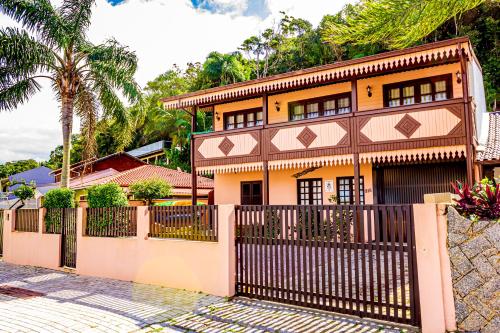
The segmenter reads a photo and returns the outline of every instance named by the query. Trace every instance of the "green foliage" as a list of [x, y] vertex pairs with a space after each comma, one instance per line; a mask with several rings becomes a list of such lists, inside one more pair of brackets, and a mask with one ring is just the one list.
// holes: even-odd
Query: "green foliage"
[[151, 205], [154, 199], [162, 199], [167, 197], [172, 194], [172, 186], [166, 181], [162, 179], [158, 178], [152, 178], [142, 181], [140, 181], [130, 185], [129, 189], [134, 196], [134, 198], [146, 201], [148, 205]]
[[35, 185], [22, 184], [14, 190], [13, 193], [16, 197], [20, 199], [23, 204], [26, 200], [33, 199], [35, 196]]
[[74, 199], [75, 193], [73, 190], [65, 188], [57, 188], [59, 189], [54, 189], [47, 192], [44, 197], [44, 205], [43, 203], [44, 208], [75, 208], [75, 203]]
[[32, 159], [28, 159], [30, 160], [23, 160], [11, 162], [8, 162], [4, 164], [0, 164], [0, 179], [9, 177], [9, 176], [29, 170], [39, 167], [39, 163]]
[[126, 196], [123, 190], [119, 185], [112, 183], [108, 184], [96, 185], [88, 189], [88, 194], [87, 198], [90, 209], [91, 208], [120, 207], [124, 207], [128, 205], [128, 201]]
[[84, 138], [83, 158], [93, 157], [96, 151], [95, 134], [100, 113], [104, 119], [113, 119], [123, 134], [123, 140], [127, 140], [131, 128], [128, 110], [123, 104], [118, 92], [132, 104], [139, 99], [140, 90], [134, 79], [137, 66], [137, 58], [134, 52], [121, 45], [115, 39], [110, 39], [100, 44], [92, 44], [88, 39], [86, 34], [89, 28], [95, 0], [64, 0], [60, 6], [56, 7], [48, 0], [28, 1], [0, 0], [0, 12], [16, 21], [22, 28], [0, 28], [0, 62], [2, 66], [0, 73], [0, 111], [15, 109], [42, 88], [41, 81], [48, 80], [56, 97], [61, 103], [61, 122], [63, 130], [63, 156], [62, 187], [69, 187], [69, 175], [71, 130], [74, 116], [78, 116], [81, 121], [81, 133]]
[[351, 10], [343, 23], [331, 23], [327, 25], [324, 34], [325, 40], [338, 44], [352, 43], [363, 45], [382, 42], [392, 48], [404, 48], [412, 45], [430, 34], [449, 19], [459, 16], [481, 4], [484, 0], [456, 0], [452, 1], [438, 0], [363, 0], [351, 8]]

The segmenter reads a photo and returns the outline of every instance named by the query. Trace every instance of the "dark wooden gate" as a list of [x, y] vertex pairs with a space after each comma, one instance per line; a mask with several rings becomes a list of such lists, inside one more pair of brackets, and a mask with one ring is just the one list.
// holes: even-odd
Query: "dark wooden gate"
[[76, 264], [77, 234], [77, 209], [73, 208], [68, 208], [64, 209], [61, 209], [62, 213], [61, 234], [61, 266], [66, 267], [72, 268], [76, 268]]
[[419, 326], [420, 322], [418, 285], [412, 209], [411, 205], [330, 205], [326, 206], [237, 206], [236, 211], [237, 276], [236, 283], [237, 294], [244, 296], [366, 317]]

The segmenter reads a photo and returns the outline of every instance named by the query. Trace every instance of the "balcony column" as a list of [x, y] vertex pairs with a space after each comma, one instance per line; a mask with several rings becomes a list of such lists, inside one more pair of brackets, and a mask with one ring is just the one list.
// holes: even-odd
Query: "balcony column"
[[471, 186], [474, 182], [474, 163], [475, 157], [473, 143], [474, 130], [472, 117], [471, 110], [469, 106], [469, 92], [468, 87], [467, 64], [467, 60], [465, 56], [465, 52], [462, 48], [460, 42], [458, 46], [460, 57], [461, 68], [462, 86], [464, 106], [465, 117], [466, 137], [466, 161], [467, 183]]
[[[268, 158], [266, 154], [263, 154], [263, 204], [265, 205], [269, 205], [269, 177], [268, 162]], [[268, 125], [268, 97], [267, 93], [263, 93], [262, 97], [263, 115], [263, 125], [264, 127]]]
[[192, 205], [195, 206], [197, 205], [197, 175], [195, 161], [195, 143], [194, 134], [196, 131], [196, 125], [198, 108], [199, 107], [195, 106], [192, 111], [191, 126], [191, 140], [190, 144], [191, 162], [191, 171], [192, 193]]
[[[361, 204], [360, 188], [360, 177], [359, 156], [359, 152], [357, 142], [357, 133], [354, 131], [355, 127], [355, 119], [353, 116], [350, 123], [352, 144], [351, 145], [353, 153], [354, 176], [355, 200], [355, 204]], [[353, 79], [351, 82], [351, 108], [354, 116], [358, 111], [358, 101], [357, 84], [357, 80]]]

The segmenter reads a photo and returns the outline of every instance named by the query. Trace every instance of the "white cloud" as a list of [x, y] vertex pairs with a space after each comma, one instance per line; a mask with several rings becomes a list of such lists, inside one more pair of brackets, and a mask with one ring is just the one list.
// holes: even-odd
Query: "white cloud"
[[[112, 37], [136, 51], [139, 58], [139, 66], [136, 78], [141, 86], [175, 64], [183, 66], [189, 61], [202, 61], [210, 51], [228, 52], [236, 50], [244, 39], [263, 30], [280, 17], [279, 11], [285, 10], [291, 15], [307, 19], [316, 25], [324, 14], [337, 12], [346, 1], [298, 0], [266, 0], [271, 14], [264, 20], [258, 16], [250, 16], [236, 15], [243, 12], [251, 5], [250, 0], [206, 0], [228, 10], [215, 13], [194, 9], [190, 0], [129, 0], [122, 4], [113, 7], [104, 0], [97, 0], [89, 35], [90, 40], [96, 44]], [[58, 103], [53, 99], [50, 89], [46, 88], [25, 104], [11, 112], [0, 112], [0, 163], [11, 160], [28, 158], [47, 159], [52, 148], [61, 143]], [[13, 21], [0, 14], [0, 27], [13, 25]], [[75, 131], [79, 127], [75, 123]]]

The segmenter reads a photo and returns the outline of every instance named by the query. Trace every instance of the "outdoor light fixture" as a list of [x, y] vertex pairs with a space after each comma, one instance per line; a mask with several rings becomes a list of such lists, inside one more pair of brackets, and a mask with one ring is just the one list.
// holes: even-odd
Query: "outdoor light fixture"
[[456, 74], [457, 79], [457, 83], [460, 84], [462, 81], [462, 73], [459, 71], [457, 71]]
[[367, 86], [367, 91], [368, 97], [372, 97], [372, 89], [370, 85]]
[[276, 112], [279, 112], [280, 110], [280, 103], [281, 102], [277, 101], [275, 103], [275, 108]]
[[216, 120], [219, 121], [220, 121], [220, 116], [218, 112], [215, 112]]

